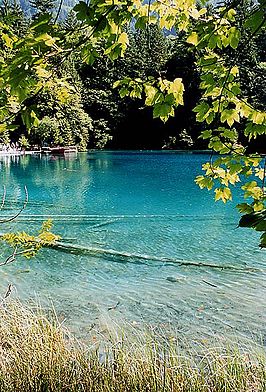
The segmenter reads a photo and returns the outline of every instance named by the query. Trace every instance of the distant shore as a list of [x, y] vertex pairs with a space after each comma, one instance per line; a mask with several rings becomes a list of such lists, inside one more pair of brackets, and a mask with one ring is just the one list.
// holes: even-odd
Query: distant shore
[[[133, 153], [137, 154], [141, 153], [146, 154], [150, 153], [165, 154], [210, 154], [212, 150], [168, 150], [164, 149], [160, 150], [123, 150], [93, 149], [89, 149], [86, 151], [80, 151], [83, 153], [93, 153], [97, 152], [110, 153], [118, 153], [120, 154], [124, 152], [125, 153]], [[19, 150], [15, 151], [15, 150], [6, 151], [0, 150], [0, 156], [17, 156], [30, 155], [43, 154], [47, 154], [47, 152], [46, 151], [38, 150]]]

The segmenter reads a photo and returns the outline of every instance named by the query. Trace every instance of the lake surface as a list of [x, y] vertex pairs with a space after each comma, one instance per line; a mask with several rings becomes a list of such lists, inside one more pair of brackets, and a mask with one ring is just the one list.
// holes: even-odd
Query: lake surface
[[[68, 158], [43, 156], [1, 157], [1, 183], [7, 187], [7, 200], [2, 216], [13, 214], [23, 203], [23, 186], [28, 186], [29, 202], [27, 207], [15, 222], [2, 225], [2, 230], [25, 230], [36, 233], [42, 222], [50, 216], [54, 222], [54, 231], [69, 243], [91, 248], [96, 248], [97, 252], [74, 254], [45, 249], [36, 258], [29, 260], [21, 259], [9, 266], [1, 267], [0, 289], [4, 292], [8, 283], [13, 282], [18, 296], [24, 300], [38, 300], [47, 305], [51, 299], [61, 319], [75, 332], [84, 336], [99, 331], [103, 333], [117, 325], [131, 325], [140, 329], [145, 326], [155, 331], [159, 329], [166, 333], [173, 330], [183, 336], [207, 339], [211, 336], [228, 336], [253, 337], [265, 342], [266, 282], [266, 253], [258, 248], [259, 234], [250, 230], [237, 228], [238, 214], [234, 207], [242, 192], [236, 188], [234, 203], [214, 203], [212, 193], [200, 190], [194, 182], [195, 175], [201, 174], [201, 166], [209, 157], [203, 154], [179, 154], [172, 152], [91, 152]], [[222, 267], [196, 266], [190, 263], [214, 264]], [[233, 269], [221, 268], [233, 265]], [[182, 259], [185, 265], [177, 264]]]

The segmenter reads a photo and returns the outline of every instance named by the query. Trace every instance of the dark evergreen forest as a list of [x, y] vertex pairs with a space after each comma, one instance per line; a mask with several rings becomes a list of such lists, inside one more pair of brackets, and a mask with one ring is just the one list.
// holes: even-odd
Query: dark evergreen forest
[[[78, 145], [81, 151], [90, 148], [128, 149], [202, 149], [207, 147], [207, 143], [198, 137], [203, 128], [202, 124], [197, 123], [193, 110], [200, 96], [200, 82], [193, 52], [182, 36], [168, 31], [163, 31], [155, 24], [144, 30], [133, 24], [127, 27], [130, 43], [124, 57], [113, 61], [105, 56], [96, 59], [92, 65], [83, 61], [82, 54], [68, 57], [65, 61], [58, 64], [57, 71], [58, 78], [65, 78], [72, 88], [72, 94], [67, 103], [58, 103], [57, 92], [52, 86], [42, 91], [34, 98], [39, 120], [29, 134], [25, 129], [19, 115], [16, 120], [17, 128], [4, 138], [9, 142], [17, 142], [27, 148], [33, 145]], [[125, 97], [112, 87], [115, 81], [128, 77], [147, 79], [150, 76], [165, 77], [169, 80], [182, 77], [185, 86], [184, 105], [176, 110], [175, 115], [165, 124], [158, 119], [152, 119], [152, 110], [144, 105], [143, 101], [133, 96]], [[64, 0], [62, 4], [49, 0], [21, 0], [20, 4], [15, 0], [4, 0], [0, 8], [1, 20], [10, 23], [21, 37], [27, 30], [31, 21], [43, 14], [52, 10], [60, 32], [66, 36], [75, 30], [78, 34], [79, 23], [71, 9], [74, 0]], [[262, 35], [253, 39], [238, 56], [241, 84], [245, 95], [251, 98], [256, 107], [263, 109], [266, 101], [266, 84], [265, 80], [266, 58], [265, 52], [266, 44]]]

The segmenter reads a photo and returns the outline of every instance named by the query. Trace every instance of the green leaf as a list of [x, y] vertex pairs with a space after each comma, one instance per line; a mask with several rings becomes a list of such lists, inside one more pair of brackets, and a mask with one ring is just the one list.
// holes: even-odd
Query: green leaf
[[117, 81], [113, 83], [113, 88], [116, 88], [122, 85], [123, 83], [123, 81], [119, 80], [117, 80]]
[[184, 103], [183, 101], [184, 85], [181, 78], [176, 78], [171, 84], [168, 90], [168, 93], [173, 95], [175, 99], [175, 104], [178, 105], [183, 105]]
[[51, 20], [51, 15], [48, 13], [46, 13], [40, 16], [31, 24], [30, 29], [40, 33], [40, 32], [44, 33], [48, 31], [50, 28], [49, 23]]
[[164, 102], [165, 103], [158, 103], [154, 106], [153, 113], [153, 117], [156, 118], [160, 117], [163, 121], [166, 121], [170, 115], [170, 114], [172, 111], [172, 106]]
[[208, 146], [209, 146], [210, 149], [212, 149], [217, 152], [221, 152], [224, 148], [224, 145], [221, 140], [217, 137], [213, 137], [210, 141]]
[[84, 46], [81, 50], [81, 57], [82, 61], [90, 65], [92, 65], [96, 59], [99, 55], [97, 51], [93, 49], [92, 49], [90, 45], [86, 46]]
[[38, 126], [39, 122], [39, 120], [36, 114], [33, 110], [24, 110], [21, 115], [23, 122], [27, 129], [31, 129], [34, 126]]
[[254, 212], [242, 216], [239, 222], [239, 227], [246, 227], [253, 228], [257, 231], [266, 231], [266, 210], [265, 210], [261, 212]]
[[46, 33], [45, 33], [43, 34], [42, 34], [36, 38], [35, 39], [36, 42], [43, 42], [48, 46], [53, 46], [55, 44], [56, 40], [56, 38], [52, 37]]
[[138, 18], [135, 24], [135, 28], [138, 29], [145, 29], [147, 24], [149, 20], [149, 16], [142, 16]]
[[241, 163], [237, 163], [237, 162], [232, 161], [228, 163], [228, 167], [231, 174], [234, 174], [242, 172], [243, 167]]
[[129, 90], [125, 87], [124, 86], [120, 89], [119, 94], [121, 98], [123, 98], [128, 95], [129, 95]]
[[209, 110], [209, 112], [207, 112], [205, 120], [206, 120], [207, 124], [211, 124], [213, 121], [215, 117], [215, 114], [213, 110]]
[[[266, 113], [265, 113], [258, 111], [254, 110], [251, 115], [250, 117], [253, 122], [254, 123], [260, 125], [266, 122]], [[266, 127], [266, 124], [265, 125]], [[265, 132], [266, 134], [266, 131]]]
[[229, 31], [229, 40], [230, 46], [234, 49], [236, 49], [238, 46], [240, 38], [241, 35], [239, 30], [235, 27], [231, 27]]
[[233, 76], [237, 76], [239, 73], [239, 68], [237, 66], [233, 66], [230, 72]]
[[236, 206], [240, 213], [246, 213], [248, 214], [253, 212], [253, 208], [247, 203], [241, 203]]
[[86, 20], [89, 14], [89, 8], [87, 4], [85, 2], [81, 1], [79, 3], [74, 6], [73, 10], [77, 13], [76, 16], [78, 20]]
[[213, 188], [214, 184], [214, 180], [212, 178], [205, 176], [204, 176], [200, 175], [202, 176], [197, 176], [195, 180], [196, 183], [201, 189], [206, 188], [209, 190], [211, 190]]
[[195, 46], [197, 46], [198, 42], [199, 42], [199, 38], [197, 33], [196, 32], [192, 32], [188, 37], [187, 39], [187, 43], [189, 43]]
[[228, 19], [230, 21], [235, 21], [235, 19], [236, 11], [234, 9], [230, 9], [227, 13]]
[[212, 134], [212, 131], [210, 130], [206, 130], [202, 132], [201, 133], [200, 138], [205, 139], [207, 139], [211, 138]]
[[221, 134], [223, 137], [232, 141], [236, 140], [238, 135], [236, 131], [231, 129], [224, 129], [224, 130]]
[[248, 182], [240, 188], [245, 191], [244, 196], [244, 198], [248, 198], [250, 197], [257, 200], [261, 199], [263, 195], [263, 193], [262, 189], [258, 186], [256, 181], [250, 181], [252, 182]]
[[260, 243], [260, 247], [262, 248], [266, 248], [266, 233], [264, 233], [260, 238], [261, 242]]
[[210, 49], [214, 49], [216, 46], [218, 41], [218, 37], [214, 34], [212, 34], [209, 39], [208, 42], [208, 46]]
[[256, 136], [262, 135], [266, 133], [266, 128], [264, 124], [254, 124], [251, 122], [249, 122], [246, 127], [244, 131], [245, 136], [248, 136], [250, 141], [253, 137], [255, 139], [258, 137]]
[[244, 27], [248, 28], [253, 32], [255, 32], [259, 26], [263, 23], [263, 21], [265, 10], [261, 9], [259, 9], [248, 18], [244, 25]]
[[203, 101], [192, 110], [195, 112], [197, 112], [197, 116], [196, 117], [197, 121], [202, 122], [204, 121], [208, 112], [210, 108], [210, 107], [207, 102]]
[[154, 86], [147, 84], [146, 84], [144, 88], [145, 88], [146, 97], [145, 104], [148, 106], [152, 106], [155, 102], [155, 97], [158, 91]]
[[129, 42], [128, 36], [126, 32], [123, 32], [123, 34], [122, 32], [118, 38], [118, 42], [124, 45], [127, 45]]
[[131, 98], [141, 98], [142, 96], [142, 89], [143, 89], [141, 85], [136, 84], [135, 86], [134, 84], [134, 86], [129, 95], [130, 95]]
[[225, 122], [226, 121], [230, 127], [235, 123], [233, 122], [239, 122], [240, 120], [239, 114], [237, 110], [233, 109], [226, 109], [222, 111], [221, 116], [221, 122]]
[[232, 197], [231, 190], [227, 187], [223, 188], [216, 188], [215, 191], [215, 201], [222, 200], [225, 204], [228, 200], [232, 200]]
[[13, 40], [6, 34], [2, 32], [1, 35], [1, 37], [5, 44], [8, 48], [12, 49], [13, 45]]

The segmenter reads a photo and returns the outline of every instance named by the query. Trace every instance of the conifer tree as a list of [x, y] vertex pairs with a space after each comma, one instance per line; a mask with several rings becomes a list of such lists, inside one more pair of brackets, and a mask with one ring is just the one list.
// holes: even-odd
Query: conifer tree
[[46, 13], [51, 13], [54, 7], [54, 0], [30, 0], [30, 3], [33, 8], [34, 8], [35, 12], [33, 18], [36, 18]]
[[28, 22], [19, 3], [15, 0], [3, 0], [3, 2], [0, 8], [0, 16], [1, 20], [10, 26], [11, 26], [18, 36], [22, 37], [25, 33], [27, 29], [28, 23]]
[[69, 32], [77, 30], [77, 29], [80, 24], [76, 17], [76, 15], [72, 9], [68, 14], [64, 21], [63, 26], [66, 31]]

